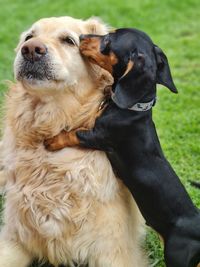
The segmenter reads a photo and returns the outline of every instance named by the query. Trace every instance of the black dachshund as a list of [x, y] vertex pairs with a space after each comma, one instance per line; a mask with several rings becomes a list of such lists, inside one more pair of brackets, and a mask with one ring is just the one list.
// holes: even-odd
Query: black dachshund
[[81, 44], [80, 49], [83, 55], [110, 72], [114, 78], [113, 93], [112, 98], [101, 116], [96, 121], [94, 129], [87, 131], [81, 131], [77, 133], [78, 138], [77, 143], [85, 147], [102, 150], [106, 151], [109, 159], [114, 169], [132, 193], [136, 201], [141, 212], [146, 220], [147, 224], [153, 228], [163, 237], [165, 246], [164, 250], [166, 263], [167, 267], [195, 267], [200, 261], [200, 212], [193, 204], [190, 198], [178, 177], [163, 154], [152, 117], [152, 107], [156, 101], [156, 84], [161, 84], [169, 88], [172, 92], [178, 93], [172, 79], [167, 58], [161, 49], [153, 44], [152, 40], [144, 33], [135, 29], [119, 29], [104, 36], [89, 35], [81, 36]]

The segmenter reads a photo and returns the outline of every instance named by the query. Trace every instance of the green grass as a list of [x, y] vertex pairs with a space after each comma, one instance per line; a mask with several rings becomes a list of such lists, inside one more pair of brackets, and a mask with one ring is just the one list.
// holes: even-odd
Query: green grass
[[[0, 81], [2, 81], [0, 90], [1, 95], [0, 102], [2, 104], [3, 94], [7, 89], [3, 81], [13, 79], [12, 65], [14, 57], [14, 49], [17, 43], [19, 34], [28, 27], [36, 20], [42, 17], [68, 15], [80, 18], [87, 18], [91, 16], [99, 16], [109, 24], [115, 27], [137, 27], [149, 33], [156, 44], [160, 46], [166, 53], [169, 59], [175, 83], [179, 91], [179, 95], [174, 95], [164, 87], [160, 87], [158, 91], [158, 102], [154, 110], [154, 117], [157, 127], [160, 139], [166, 155], [184, 184], [196, 205], [200, 208], [200, 191], [191, 187], [188, 180], [200, 180], [199, 176], [200, 166], [200, 144], [199, 140], [200, 126], [200, 72], [200, 55], [199, 50], [200, 30], [200, 4], [199, 0], [183, 0], [179, 1], [171, 0], [165, 0], [161, 1], [155, 0], [129, 0], [125, 1], [117, 0], [112, 0], [108, 1], [104, 0], [75, 0], [71, 1], [59, 0], [55, 1], [45, 0], [36, 0], [32, 1], [20, 0], [0, 0], [0, 19], [1, 23], [0, 32]], [[164, 266], [162, 252], [157, 236], [150, 230], [147, 238], [146, 245], [150, 252], [150, 258], [156, 267], [160, 267]]]

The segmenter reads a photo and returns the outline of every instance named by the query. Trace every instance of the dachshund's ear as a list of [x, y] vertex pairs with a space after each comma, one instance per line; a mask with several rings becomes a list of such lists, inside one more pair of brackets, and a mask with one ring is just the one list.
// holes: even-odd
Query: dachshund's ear
[[143, 76], [145, 64], [145, 58], [144, 54], [140, 53], [139, 53], [135, 49], [135, 51], [131, 53], [129, 61], [125, 72], [119, 80], [116, 85], [112, 98], [116, 105], [123, 109], [127, 109], [132, 107], [135, 104], [142, 98], [145, 93], [146, 88], [144, 74]]
[[157, 63], [157, 78], [156, 82], [159, 84], [163, 85], [169, 89], [174, 93], [178, 93], [178, 91], [175, 85], [174, 84], [171, 74], [170, 68], [168, 62], [168, 60], [166, 56], [162, 50], [157, 46], [154, 46], [155, 50], [156, 59]]

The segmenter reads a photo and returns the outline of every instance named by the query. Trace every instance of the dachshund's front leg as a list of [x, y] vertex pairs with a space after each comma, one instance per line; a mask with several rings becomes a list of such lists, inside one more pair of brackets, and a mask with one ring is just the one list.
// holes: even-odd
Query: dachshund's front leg
[[67, 147], [77, 146], [80, 145], [80, 142], [76, 134], [77, 131], [82, 130], [80, 131], [87, 130], [86, 128], [78, 128], [78, 129], [70, 131], [70, 132], [63, 130], [57, 135], [51, 138], [44, 141], [44, 145], [47, 150], [52, 151], [56, 151], [64, 148]]

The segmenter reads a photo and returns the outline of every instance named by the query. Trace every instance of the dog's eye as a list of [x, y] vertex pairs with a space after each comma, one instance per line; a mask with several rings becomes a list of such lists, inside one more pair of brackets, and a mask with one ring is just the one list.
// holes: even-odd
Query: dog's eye
[[27, 41], [33, 37], [33, 35], [29, 34], [31, 35], [26, 36], [25, 41]]
[[75, 40], [71, 37], [68, 36], [63, 38], [62, 39], [63, 42], [68, 44], [71, 45], [75, 46], [76, 44]]

